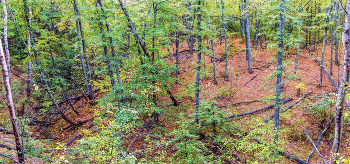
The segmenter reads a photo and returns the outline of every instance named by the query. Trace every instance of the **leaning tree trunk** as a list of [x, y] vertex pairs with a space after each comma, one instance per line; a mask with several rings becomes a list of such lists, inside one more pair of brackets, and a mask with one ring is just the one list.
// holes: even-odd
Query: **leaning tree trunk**
[[129, 14], [124, 5], [122, 1], [123, 0], [118, 0], [122, 10], [128, 21], [128, 25], [129, 27], [132, 31], [138, 43], [141, 47], [144, 52], [145, 55], [149, 58], [150, 58], [150, 56], [146, 48], [146, 47], [142, 41], [132, 21]]
[[344, 102], [346, 91], [348, 87], [349, 83], [350, 63], [350, 39], [349, 35], [350, 27], [350, 14], [349, 16], [350, 8], [350, 0], [348, 0], [345, 15], [345, 20], [343, 29], [342, 34], [342, 38], [344, 57], [344, 69], [343, 73], [342, 82], [338, 90], [338, 92], [336, 104], [335, 127], [335, 132], [333, 144], [331, 152], [331, 153], [330, 163], [336, 162], [334, 161], [338, 159], [337, 153], [339, 153], [341, 140], [342, 137], [343, 119]]
[[274, 122], [275, 123], [274, 128], [274, 143], [277, 147], [278, 141], [279, 122], [279, 118], [280, 102], [281, 104], [280, 99], [282, 80], [282, 73], [283, 67], [282, 63], [283, 59], [283, 53], [284, 43], [283, 39], [284, 35], [285, 17], [284, 15], [285, 9], [285, 0], [281, 0], [280, 9], [280, 16], [279, 33], [280, 37], [279, 35], [278, 55], [277, 74], [276, 93], [275, 105], [275, 109]]
[[80, 14], [79, 10], [77, 6], [76, 0], [73, 0], [74, 9], [75, 11], [75, 15], [78, 17], [77, 20], [79, 27], [80, 34], [82, 45], [84, 58], [85, 58], [86, 65], [88, 77], [87, 83], [88, 81], [88, 88], [87, 92], [90, 92], [89, 97], [91, 101], [92, 99], [94, 105], [95, 105], [94, 98], [94, 96], [92, 84], [91, 79], [92, 81], [92, 70], [91, 70], [87, 56], [86, 47], [85, 41], [84, 34], [82, 27], [81, 19], [80, 18]]
[[249, 2], [250, 1], [246, 0], [246, 7], [245, 5], [246, 13], [246, 20], [245, 24], [246, 36], [246, 54], [248, 61], [248, 67], [250, 75], [252, 72], [253, 74], [251, 67], [251, 56], [250, 39], [250, 31], [249, 16], [250, 18], [249, 9]]
[[229, 80], [228, 79], [228, 69], [227, 71], [228, 65], [228, 54], [227, 39], [226, 28], [224, 16], [224, 4], [223, 0], [221, 0], [222, 12], [222, 23], [224, 32], [225, 46], [226, 63], [225, 66], [225, 81]]
[[[118, 64], [122, 62], [119, 62], [119, 60], [117, 60], [115, 51], [113, 41], [111, 34], [109, 25], [107, 21], [106, 22], [106, 28], [108, 33], [109, 43], [109, 44], [111, 51], [112, 56], [115, 64], [117, 76], [119, 86], [122, 87], [122, 83], [120, 75], [119, 66]], [[107, 19], [104, 8], [103, 7], [102, 1], [101, 0], [97, 0], [97, 2], [100, 6], [101, 10], [103, 14], [103, 16], [105, 20]], [[123, 96], [122, 100], [124, 104], [125, 102], [125, 98]]]
[[57, 112], [62, 118], [63, 119], [72, 126], [77, 126], [80, 124], [75, 123], [66, 117], [64, 113], [60, 110], [60, 108], [57, 103], [51, 92], [50, 86], [49, 86], [44, 73], [40, 65], [40, 63], [38, 59], [38, 57], [35, 46], [35, 41], [32, 32], [28, 15], [28, 8], [27, 1], [25, 0], [23, 0], [24, 10], [25, 14], [25, 18], [27, 25], [27, 26], [29, 33], [31, 44], [34, 52], [35, 62], [36, 63], [40, 73], [42, 81], [43, 81], [46, 87], [46, 91], [47, 91], [55, 107]]
[[9, 74], [8, 67], [6, 62], [4, 53], [1, 38], [0, 40], [0, 60], [2, 68], [3, 74], [3, 80], [6, 92], [7, 99], [8, 103], [9, 112], [11, 119], [13, 129], [15, 140], [17, 154], [19, 163], [24, 163], [25, 161], [25, 159], [21, 142], [20, 134], [19, 131], [16, 117], [15, 110], [13, 102], [12, 93], [10, 85]]

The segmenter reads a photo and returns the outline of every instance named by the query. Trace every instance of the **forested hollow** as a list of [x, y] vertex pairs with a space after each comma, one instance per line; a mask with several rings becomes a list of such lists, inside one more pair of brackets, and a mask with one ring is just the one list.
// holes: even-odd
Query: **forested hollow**
[[350, 164], [350, 95], [349, 91], [350, 65], [350, 0], [54, 0], [1, 0], [0, 19], [0, 116], [0, 163], [22, 164], [26, 163], [41, 164], [47, 163], [66, 164], [94, 163], [98, 164], [121, 163], [241, 164], [279, 163], [284, 164]]

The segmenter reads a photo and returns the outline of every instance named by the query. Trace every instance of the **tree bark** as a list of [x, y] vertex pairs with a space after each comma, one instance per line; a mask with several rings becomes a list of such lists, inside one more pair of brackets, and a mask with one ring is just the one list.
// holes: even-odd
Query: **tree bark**
[[285, 0], [281, 0], [280, 7], [280, 15], [279, 34], [278, 56], [277, 73], [276, 93], [276, 98], [275, 103], [276, 101], [274, 120], [274, 143], [277, 147], [278, 143], [278, 139], [279, 123], [280, 103], [281, 103], [280, 99], [282, 80], [283, 63], [282, 65], [283, 57], [283, 53], [284, 43], [283, 39], [284, 35], [285, 17], [284, 15], [285, 9]]
[[78, 18], [77, 19], [78, 26], [80, 34], [81, 41], [82, 43], [83, 53], [86, 64], [87, 71], [88, 77], [87, 81], [88, 85], [87, 92], [90, 92], [89, 97], [93, 102], [92, 104], [95, 105], [94, 98], [93, 89], [91, 79], [92, 81], [92, 71], [90, 67], [88, 58], [87, 57], [86, 47], [84, 33], [82, 27], [81, 19], [80, 18], [80, 14], [79, 10], [77, 6], [76, 0], [73, 0], [73, 7], [74, 5], [75, 14]]
[[2, 0], [3, 5], [4, 17], [4, 42], [6, 58], [6, 62], [9, 75], [10, 82], [11, 82], [11, 78], [10, 77], [11, 73], [10, 64], [10, 57], [8, 41], [7, 27], [8, 15], [6, 7], [6, 0]]
[[126, 17], [128, 21], [128, 25], [129, 27], [132, 31], [137, 41], [141, 47], [144, 52], [145, 55], [150, 58], [150, 56], [146, 48], [146, 47], [139, 36], [139, 35], [130, 17], [128, 12], [123, 3], [122, 0], [118, 0], [123, 12]]
[[[216, 66], [215, 62], [216, 58], [215, 60], [215, 54], [213, 41], [212, 37], [210, 37], [210, 41], [212, 52], [213, 66], [213, 72], [214, 76], [213, 74], [214, 78], [214, 84], [217, 84], [216, 70]], [[207, 18], [208, 26], [209, 26], [209, 30], [211, 31], [211, 27], [210, 23], [209, 18]]]
[[26, 22], [27, 22], [27, 27], [29, 32], [31, 44], [34, 52], [35, 61], [39, 69], [40, 75], [41, 73], [41, 78], [44, 83], [46, 87], [46, 89], [52, 101], [55, 106], [57, 113], [59, 113], [62, 118], [71, 125], [73, 126], [77, 126], [79, 125], [75, 123], [68, 119], [60, 109], [56, 101], [51, 92], [50, 87], [47, 82], [45, 75], [40, 65], [40, 62], [39, 62], [35, 46], [35, 40], [34, 40], [31, 28], [30, 23], [28, 16], [28, 8], [27, 1], [25, 0], [23, 0], [24, 9]]
[[344, 69], [343, 73], [342, 82], [340, 86], [339, 86], [336, 105], [335, 127], [335, 132], [333, 144], [332, 148], [331, 153], [330, 163], [334, 163], [338, 158], [338, 156], [334, 154], [339, 153], [341, 140], [342, 136], [343, 122], [343, 115], [345, 95], [347, 88], [349, 84], [350, 62], [350, 43], [349, 39], [350, 21], [350, 14], [349, 16], [350, 8], [350, 0], [348, 0], [345, 15], [345, 21], [343, 26], [342, 37], [343, 46], [344, 58]]
[[249, 9], [250, 11], [249, 4], [249, 0], [245, 0], [246, 2], [246, 7], [245, 5], [246, 12], [246, 16], [245, 14], [246, 18], [245, 26], [246, 36], [246, 54], [248, 61], [248, 69], [250, 74], [254, 72], [252, 72], [251, 63], [251, 56], [250, 39], [250, 25], [249, 20], [250, 14]]
[[[300, 49], [300, 40], [298, 43], [298, 45], [297, 52], [295, 66], [295, 72], [297, 70], [298, 62], [299, 53]], [[299, 20], [298, 35], [299, 40], [300, 39], [301, 37], [300, 38], [301, 24], [301, 16], [300, 16]], [[299, 12], [301, 15], [302, 11], [302, 0], [301, 1], [300, 6], [300, 10]]]
[[4, 85], [6, 92], [7, 99], [8, 103], [7, 103], [13, 129], [15, 140], [17, 154], [19, 162], [20, 163], [24, 163], [25, 161], [25, 159], [21, 142], [20, 134], [19, 131], [16, 117], [14, 105], [13, 103], [12, 92], [10, 85], [8, 66], [7, 65], [4, 53], [1, 38], [0, 40], [0, 60], [2, 68]]
[[224, 78], [226, 82], [228, 79], [228, 54], [227, 39], [226, 28], [224, 16], [224, 4], [223, 0], [221, 0], [222, 14], [222, 24], [224, 32], [225, 46], [225, 56], [226, 60], [225, 69], [225, 76]]
[[202, 43], [201, 32], [202, 29], [201, 24], [201, 0], [198, 0], [198, 7], [197, 12], [198, 12], [197, 16], [198, 24], [198, 49], [197, 62], [197, 66], [196, 71], [197, 69], [196, 76], [195, 92], [196, 106], [196, 110], [195, 121], [198, 125], [199, 123], [199, 118], [198, 118], [200, 99], [199, 101], [200, 83], [200, 74], [201, 58], [202, 48], [201, 41]]

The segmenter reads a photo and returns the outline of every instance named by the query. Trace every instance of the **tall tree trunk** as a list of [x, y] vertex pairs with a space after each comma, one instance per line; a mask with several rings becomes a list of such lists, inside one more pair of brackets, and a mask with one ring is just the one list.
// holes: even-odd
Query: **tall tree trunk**
[[3, 5], [4, 17], [4, 42], [6, 58], [6, 62], [9, 75], [10, 82], [11, 82], [11, 78], [10, 77], [11, 73], [10, 64], [10, 57], [8, 41], [7, 27], [8, 15], [6, 7], [6, 0], [2, 0]]
[[323, 71], [322, 72], [323, 68], [324, 56], [326, 43], [326, 39], [328, 27], [327, 28], [329, 20], [329, 19], [328, 15], [332, 8], [332, 1], [331, 4], [328, 10], [327, 11], [326, 24], [324, 34], [323, 42], [322, 57], [321, 61], [320, 74], [320, 87], [322, 87]]
[[[214, 82], [214, 84], [217, 84], [216, 72], [216, 68], [215, 61], [216, 60], [215, 55], [214, 46], [212, 37], [210, 37], [210, 42], [212, 51], [213, 65]], [[207, 18], [208, 25], [209, 27], [210, 32], [211, 30], [211, 28], [209, 18]]]
[[155, 32], [157, 20], [157, 8], [158, 4], [153, 1], [154, 18], [153, 23], [154, 23], [153, 26], [152, 41], [152, 63], [154, 63], [155, 49]]
[[[295, 72], [297, 70], [298, 62], [299, 53], [300, 49], [300, 42], [299, 40], [298, 44], [297, 52], [295, 66]], [[301, 15], [299, 21], [298, 33], [298, 37], [300, 40], [301, 36], [300, 38], [301, 24]], [[301, 0], [300, 7], [299, 15], [300, 14], [302, 13], [302, 0]]]
[[31, 94], [31, 62], [29, 62], [28, 65], [28, 72], [27, 87], [27, 97], [28, 99], [27, 100], [29, 101]]
[[[340, 31], [336, 30], [335, 37], [335, 63], [339, 68], [339, 59], [338, 57], [339, 53], [338, 55], [339, 41], [339, 32]], [[341, 6], [340, 2], [338, 2], [337, 15], [337, 24], [335, 29], [337, 29], [339, 27], [341, 20], [341, 13], [342, 9], [339, 7], [341, 7], [340, 4]]]
[[179, 72], [179, 33], [178, 31], [177, 20], [175, 16], [175, 25], [176, 23], [175, 27], [176, 25], [175, 30], [175, 40], [176, 54], [175, 52], [176, 58], [176, 64], [175, 62], [176, 66], [176, 78], [178, 78]]
[[39, 69], [40, 75], [41, 73], [41, 78], [44, 83], [46, 87], [46, 89], [55, 107], [58, 114], [67, 122], [71, 125], [73, 126], [77, 126], [79, 125], [75, 123], [68, 119], [60, 109], [56, 101], [51, 92], [50, 87], [47, 82], [45, 75], [40, 65], [40, 63], [38, 59], [37, 52], [36, 52], [34, 36], [33, 36], [31, 28], [30, 23], [28, 16], [28, 8], [27, 1], [25, 0], [23, 0], [24, 9], [25, 15], [25, 19], [27, 23], [27, 27], [29, 32], [31, 44], [34, 52], [35, 61]]
[[246, 2], [246, 7], [245, 5], [246, 13], [246, 20], [245, 24], [246, 34], [246, 54], [248, 61], [248, 69], [250, 74], [254, 72], [252, 72], [251, 63], [251, 56], [250, 39], [250, 25], [249, 20], [250, 14], [249, 10], [250, 10], [249, 4], [249, 0], [245, 0]]
[[128, 21], [128, 25], [129, 27], [132, 31], [135, 37], [135, 38], [141, 47], [144, 52], [145, 55], [150, 58], [150, 56], [146, 48], [146, 47], [139, 36], [139, 35], [130, 17], [128, 12], [123, 3], [122, 0], [118, 0], [123, 12], [126, 17]]
[[226, 57], [224, 58], [226, 58], [225, 71], [225, 76], [224, 78], [226, 82], [228, 79], [228, 69], [227, 71], [228, 67], [228, 52], [227, 41], [226, 28], [224, 16], [224, 4], [223, 0], [221, 0], [222, 14], [222, 24], [224, 32], [225, 46], [225, 53]]
[[[103, 23], [98, 17], [97, 21], [98, 19], [98, 25], [99, 25], [102, 36], [102, 39], [101, 37], [103, 44], [104, 42], [103, 46], [105, 59], [106, 59], [106, 63], [108, 68], [108, 73], [110, 77], [111, 81], [111, 85], [113, 89], [115, 85], [115, 83], [113, 73], [110, 62], [110, 58], [108, 54], [108, 49], [105, 43], [105, 32], [103, 27]], [[102, 0], [97, 0], [96, 7], [100, 7], [99, 6], [102, 8], [100, 3], [98, 2]], [[103, 15], [104, 17], [104, 12], [102, 13]], [[105, 19], [104, 21], [106, 21]]]
[[23, 152], [23, 148], [21, 143], [21, 139], [19, 130], [16, 117], [15, 110], [13, 102], [12, 93], [10, 85], [10, 81], [8, 68], [5, 57], [4, 53], [1, 38], [0, 41], [0, 60], [2, 68], [3, 76], [4, 87], [5, 87], [8, 104], [7, 104], [10, 116], [14, 134], [16, 147], [17, 154], [19, 163], [24, 163], [25, 161], [25, 157]]
[[201, 41], [202, 43], [201, 29], [202, 31], [201, 22], [201, 0], [198, 0], [197, 18], [198, 22], [198, 47], [197, 64], [196, 81], [195, 92], [196, 106], [196, 110], [195, 121], [198, 125], [199, 124], [199, 120], [198, 116], [199, 110], [199, 101], [200, 83], [200, 74], [201, 58], [202, 48]]
[[350, 39], [349, 35], [350, 25], [350, 0], [348, 0], [346, 9], [345, 14], [345, 20], [343, 29], [342, 34], [342, 38], [344, 57], [344, 69], [343, 73], [342, 82], [338, 90], [336, 105], [335, 126], [334, 139], [332, 148], [331, 153], [330, 163], [334, 162], [338, 159], [338, 155], [335, 154], [339, 153], [341, 140], [342, 136], [343, 122], [343, 116], [344, 104], [345, 94], [346, 94], [345, 90], [347, 90], [349, 84], [350, 62]]
[[280, 17], [279, 32], [279, 36], [278, 55], [277, 74], [276, 93], [275, 106], [274, 125], [274, 143], [277, 147], [278, 143], [279, 123], [280, 102], [281, 87], [282, 83], [282, 79], [283, 63], [282, 65], [283, 57], [283, 53], [284, 43], [283, 39], [284, 35], [285, 17], [284, 15], [285, 9], [285, 0], [281, 0], [280, 7]]
[[305, 25], [306, 30], [305, 35], [306, 33], [305, 38], [306, 41], [305, 42], [307, 47], [309, 42], [308, 39], [309, 29], [308, 24], [309, 26], [309, 15], [308, 17], [309, 13], [308, 10], [309, 12], [309, 7], [307, 7], [306, 10], [306, 15], [307, 13], [306, 20], [306, 27]]
[[[115, 51], [114, 46], [113, 40], [111, 34], [110, 28], [108, 22], [106, 21], [106, 28], [108, 33], [109, 43], [109, 44], [111, 51], [112, 56], [115, 64], [117, 76], [119, 86], [122, 87], [122, 83], [120, 75], [119, 66], [118, 64], [122, 63], [118, 60], [117, 60]], [[107, 19], [107, 17], [105, 13], [105, 11], [103, 7], [102, 1], [101, 0], [97, 0], [97, 2], [100, 6], [103, 16], [105, 20]], [[125, 98], [123, 96], [122, 100], [124, 104], [125, 102]]]
[[93, 90], [92, 81], [92, 71], [90, 67], [89, 61], [87, 56], [85, 40], [84, 34], [80, 17], [80, 13], [78, 8], [77, 5], [76, 0], [73, 0], [73, 3], [76, 16], [78, 17], [77, 20], [79, 27], [80, 34], [82, 45], [84, 58], [85, 60], [87, 70], [88, 78], [87, 83], [88, 81], [88, 88], [87, 92], [90, 92], [89, 97], [93, 102], [92, 104], [95, 105], [94, 95]]

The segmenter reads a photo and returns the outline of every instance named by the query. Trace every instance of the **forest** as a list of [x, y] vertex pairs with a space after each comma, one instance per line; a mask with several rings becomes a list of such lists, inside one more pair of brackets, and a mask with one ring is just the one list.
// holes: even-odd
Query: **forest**
[[327, 164], [350, 163], [350, 109], [348, 89], [350, 72], [350, 0], [186, 0], [1, 0], [0, 21], [0, 65], [2, 77], [0, 81], [0, 163], [58, 163], [62, 164], [85, 163], [302, 163], [323, 163]]

